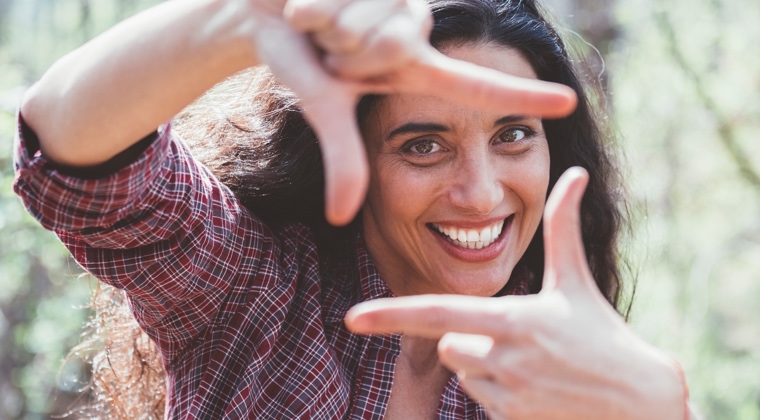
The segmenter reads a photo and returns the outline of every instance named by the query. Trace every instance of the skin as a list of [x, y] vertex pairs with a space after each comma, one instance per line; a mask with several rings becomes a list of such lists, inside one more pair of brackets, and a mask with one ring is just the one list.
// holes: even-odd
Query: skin
[[[380, 274], [397, 296], [431, 293], [451, 293], [490, 297], [502, 288], [533, 237], [541, 219], [549, 180], [549, 150], [540, 118], [520, 117], [489, 112], [424, 95], [398, 94], [383, 99], [366, 122], [364, 131], [370, 164], [370, 187], [363, 213], [365, 241]], [[434, 224], [480, 230], [509, 217], [511, 222], [504, 234], [506, 243], [495, 253], [489, 249], [467, 251], [473, 253], [487, 254], [484, 261], [474, 261], [449, 252], [439, 233], [430, 227]], [[538, 78], [529, 62], [513, 49], [489, 43], [458, 46], [445, 50], [447, 56], [527, 79]], [[408, 124], [435, 125], [435, 129], [425, 128], [398, 134], [399, 128]]]

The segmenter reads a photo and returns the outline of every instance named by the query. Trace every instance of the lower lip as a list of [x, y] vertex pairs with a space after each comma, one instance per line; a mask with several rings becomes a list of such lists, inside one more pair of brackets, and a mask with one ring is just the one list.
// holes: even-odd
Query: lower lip
[[505, 220], [503, 230], [498, 239], [489, 245], [480, 249], [475, 249], [463, 248], [455, 245], [450, 242], [437, 233], [431, 230], [431, 234], [436, 238], [446, 252], [453, 257], [466, 262], [482, 262], [491, 260], [496, 258], [504, 249], [511, 231], [514, 214]]

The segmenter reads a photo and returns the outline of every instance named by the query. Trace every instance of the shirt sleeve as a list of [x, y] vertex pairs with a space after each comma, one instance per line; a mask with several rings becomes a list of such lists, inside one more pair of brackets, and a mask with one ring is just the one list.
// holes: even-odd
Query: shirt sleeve
[[193, 159], [183, 141], [174, 134], [168, 123], [134, 147], [138, 149], [125, 151], [135, 156], [118, 157], [123, 162], [111, 162], [103, 167], [77, 174], [46, 159], [40, 154], [37, 138], [19, 115], [19, 127], [14, 144], [15, 177], [13, 187], [27, 209], [45, 228], [55, 232], [83, 268], [104, 282], [126, 291], [137, 321], [170, 357], [180, 351], [204, 329], [219, 312], [232, 287], [243, 281], [255, 293], [272, 287], [277, 276], [261, 276], [259, 271], [272, 265], [268, 260], [262, 268], [262, 255], [273, 255], [274, 237], [269, 230], [242, 207], [229, 189], [218, 181], [206, 168]]

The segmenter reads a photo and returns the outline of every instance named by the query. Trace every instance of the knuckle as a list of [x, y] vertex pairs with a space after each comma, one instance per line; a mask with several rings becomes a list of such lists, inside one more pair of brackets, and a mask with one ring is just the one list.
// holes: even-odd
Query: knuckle
[[382, 59], [388, 66], [400, 66], [409, 60], [411, 56], [408, 45], [402, 38], [397, 35], [386, 33], [382, 33], [375, 40], [374, 51], [375, 55]]
[[491, 309], [489, 317], [495, 328], [503, 332], [505, 338], [522, 341], [534, 336], [539, 325], [542, 324], [542, 320], [534, 316], [529, 309], [534, 298], [530, 296], [521, 296], [521, 299], [517, 300], [510, 297], [501, 298], [504, 306], [495, 306]]
[[349, 53], [357, 51], [361, 47], [364, 34], [352, 27], [352, 26], [340, 24], [331, 29], [328, 36], [332, 45], [333, 51], [344, 53]]
[[359, 80], [366, 77], [366, 70], [360, 66], [356, 64], [349, 62], [338, 60], [334, 60], [329, 63], [328, 66], [331, 72], [342, 79], [347, 80]]
[[327, 27], [333, 18], [331, 11], [325, 1], [312, 0], [310, 1], [297, 1], [288, 7], [289, 23], [298, 29], [303, 30], [315, 30]]
[[323, 49], [328, 53], [333, 54], [349, 54], [353, 52], [357, 49], [357, 41], [348, 34], [344, 35], [344, 31], [336, 29], [331, 29], [333, 30], [316, 33], [313, 38], [317, 45]]
[[525, 385], [522, 381], [521, 375], [519, 370], [520, 366], [516, 362], [514, 354], [507, 352], [491, 358], [492, 373], [495, 380], [499, 383], [507, 387], [516, 392]]
[[347, 80], [354, 80], [359, 81], [381, 76], [388, 72], [387, 63], [379, 59], [376, 56], [364, 53], [358, 54], [337, 54], [329, 56], [325, 59], [325, 64], [330, 71], [335, 75]]
[[508, 333], [510, 337], [523, 341], [533, 341], [531, 338], [534, 333], [533, 326], [525, 322], [522, 323], [515, 320], [515, 317], [509, 314], [502, 314], [500, 318], [500, 322]]
[[505, 310], [500, 307], [491, 307], [487, 313], [486, 319], [502, 332], [503, 330], [506, 334], [511, 335], [518, 332], [522, 332], [523, 328], [523, 323], [516, 311]]
[[492, 373], [494, 380], [498, 383], [508, 387], [512, 388], [514, 383], [517, 382], [513, 373], [508, 367], [501, 366], [493, 368]]

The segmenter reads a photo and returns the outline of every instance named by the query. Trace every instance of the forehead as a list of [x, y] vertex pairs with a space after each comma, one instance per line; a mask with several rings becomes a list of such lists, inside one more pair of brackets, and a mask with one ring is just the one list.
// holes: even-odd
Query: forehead
[[[444, 119], [454, 123], [451, 119], [464, 118], [478, 115], [480, 119], [488, 121], [502, 117], [504, 115], [486, 115], [477, 109], [460, 105], [439, 99], [433, 94], [429, 95], [411, 94], [395, 94], [386, 96], [378, 103], [374, 115], [380, 120], [370, 121], [371, 130], [381, 132], [376, 134], [386, 134], [399, 124], [415, 119], [428, 120]], [[467, 44], [453, 45], [442, 49], [442, 53], [452, 58], [469, 62], [514, 76], [531, 79], [538, 79], [536, 73], [527, 59], [516, 49], [492, 43]], [[439, 89], [446, 89], [444, 85]]]
[[443, 48], [441, 52], [450, 57], [459, 60], [471, 62], [478, 65], [501, 71], [501, 72], [519, 77], [533, 79], [537, 79], [537, 74], [530, 63], [519, 50], [491, 42], [485, 43], [470, 43]]

